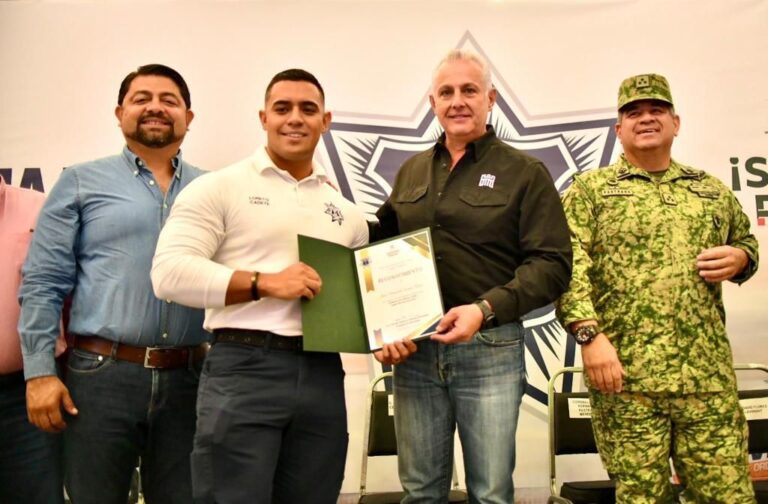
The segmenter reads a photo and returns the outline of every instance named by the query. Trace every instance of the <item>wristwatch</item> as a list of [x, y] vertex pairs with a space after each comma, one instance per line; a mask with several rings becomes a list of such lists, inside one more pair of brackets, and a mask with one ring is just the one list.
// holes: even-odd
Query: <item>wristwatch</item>
[[473, 303], [478, 306], [482, 313], [483, 317], [483, 322], [481, 328], [485, 329], [489, 328], [498, 327], [498, 322], [495, 313], [483, 299], [478, 299]]
[[580, 345], [585, 345], [591, 343], [596, 337], [600, 331], [596, 325], [585, 325], [580, 327], [573, 331], [573, 335], [576, 342]]

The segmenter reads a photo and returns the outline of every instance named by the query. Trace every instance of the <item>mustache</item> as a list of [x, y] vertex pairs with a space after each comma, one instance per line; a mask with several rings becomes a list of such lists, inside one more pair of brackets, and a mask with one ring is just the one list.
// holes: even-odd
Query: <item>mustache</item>
[[140, 117], [140, 121], [143, 122], [150, 119], [160, 119], [168, 123], [172, 122], [169, 117], [165, 114], [161, 112], [147, 112]]

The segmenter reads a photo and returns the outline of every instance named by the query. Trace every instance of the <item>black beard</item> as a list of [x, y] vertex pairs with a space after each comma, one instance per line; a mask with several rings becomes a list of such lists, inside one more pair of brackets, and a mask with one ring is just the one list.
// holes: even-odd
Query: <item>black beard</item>
[[148, 132], [141, 127], [141, 121], [154, 117], [165, 119], [165, 117], [155, 114], [148, 114], [140, 120], [135, 132], [127, 136], [144, 146], [150, 148], [162, 148], [172, 144], [182, 139], [184, 135], [178, 136], [175, 133], [173, 122], [168, 123], [170, 127], [168, 131], [164, 133], [152, 132]]

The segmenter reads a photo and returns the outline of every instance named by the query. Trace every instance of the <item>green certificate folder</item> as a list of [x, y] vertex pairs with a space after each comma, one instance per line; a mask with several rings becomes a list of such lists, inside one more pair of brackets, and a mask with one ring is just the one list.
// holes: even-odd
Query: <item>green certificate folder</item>
[[322, 290], [313, 300], [302, 300], [304, 351], [366, 353], [379, 348], [385, 343], [406, 337], [412, 339], [427, 337], [435, 332], [435, 328], [443, 313], [429, 230], [425, 228], [387, 240], [355, 249], [351, 249], [335, 243], [300, 235], [298, 239], [300, 260], [315, 269], [322, 279]]

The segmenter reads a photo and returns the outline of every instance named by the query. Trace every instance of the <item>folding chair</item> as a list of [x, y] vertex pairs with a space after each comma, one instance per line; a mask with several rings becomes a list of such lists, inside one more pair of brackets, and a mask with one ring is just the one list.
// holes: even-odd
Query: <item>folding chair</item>
[[549, 381], [548, 388], [550, 475], [550, 496], [547, 504], [569, 504], [578, 503], [613, 504], [615, 500], [615, 481], [609, 480], [563, 482], [560, 491], [557, 490], [556, 467], [556, 457], [560, 455], [577, 454], [597, 454], [598, 452], [592, 429], [591, 417], [580, 415], [572, 416], [569, 411], [569, 402], [576, 408], [579, 402], [588, 401], [588, 392], [556, 392], [555, 387], [557, 378], [567, 373], [577, 374], [584, 371], [579, 367], [566, 367], [555, 373]]
[[[392, 377], [392, 372], [385, 372], [373, 379], [369, 384], [368, 405], [365, 418], [360, 490], [359, 504], [392, 504], [399, 503], [404, 496], [403, 491], [372, 493], [367, 492], [367, 470], [369, 457], [397, 455], [397, 447], [394, 423], [394, 418], [389, 412], [389, 402], [392, 394], [391, 390], [376, 390], [377, 385], [384, 380]], [[466, 492], [459, 488], [456, 468], [454, 463], [452, 479], [452, 486], [449, 497], [449, 503], [467, 503], [468, 499]]]
[[[751, 454], [759, 454], [768, 453], [768, 419], [756, 418], [751, 418], [747, 413], [747, 421], [749, 430], [748, 451]], [[743, 407], [746, 401], [757, 400], [763, 400], [768, 401], [768, 388], [762, 388], [758, 389], [739, 389], [739, 397]], [[756, 497], [758, 504], [768, 504], [768, 480], [753, 481]], [[733, 365], [736, 371], [761, 371], [768, 374], [768, 366], [763, 364], [749, 363], [738, 363]], [[749, 408], [745, 407], [745, 413]]]

